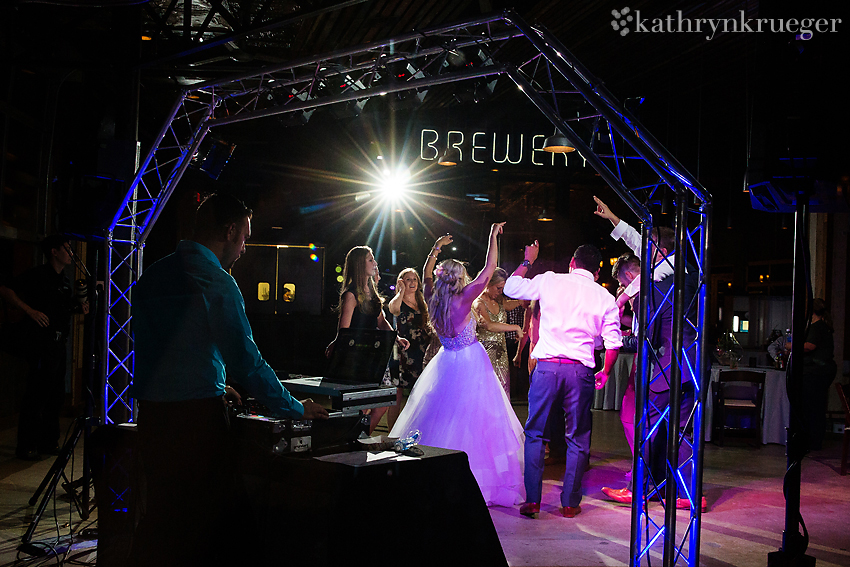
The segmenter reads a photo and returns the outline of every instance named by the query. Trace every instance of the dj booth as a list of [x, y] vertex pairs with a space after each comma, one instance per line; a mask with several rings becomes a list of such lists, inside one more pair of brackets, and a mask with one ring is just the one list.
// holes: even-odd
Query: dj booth
[[[389, 444], [365, 444], [358, 439], [368, 428], [368, 419], [363, 410], [395, 403], [395, 387], [382, 387], [374, 382], [379, 373], [370, 376], [365, 385], [347, 382], [344, 372], [336, 370], [333, 378], [287, 377], [281, 381], [296, 397], [327, 396], [332, 417], [314, 421], [278, 419], [244, 412], [230, 419], [240, 488], [245, 502], [238, 519], [245, 541], [235, 542], [244, 552], [245, 564], [259, 563], [319, 566], [345, 564], [378, 566], [460, 564], [496, 566], [508, 565], [488, 511], [464, 452], [421, 446], [422, 456], [411, 456], [386, 450]], [[98, 566], [128, 566], [135, 532], [144, 509], [144, 475], [138, 461], [135, 424], [102, 426], [93, 433], [90, 449], [98, 510]]]
[[[420, 446], [424, 454], [417, 458], [398, 456], [380, 459], [381, 452], [361, 450], [314, 456], [306, 453], [245, 459], [240, 467], [240, 479], [247, 497], [240, 521], [251, 526], [247, 542], [226, 541], [228, 545], [240, 545], [248, 559], [276, 564], [323, 566], [346, 564], [375, 566], [460, 564], [496, 566], [508, 565], [489, 512], [463, 452]], [[136, 432], [134, 426], [102, 426], [94, 433], [93, 467], [99, 524], [98, 563], [100, 567], [128, 565], [134, 534], [144, 502], [140, 502], [140, 473], [134, 453]]]

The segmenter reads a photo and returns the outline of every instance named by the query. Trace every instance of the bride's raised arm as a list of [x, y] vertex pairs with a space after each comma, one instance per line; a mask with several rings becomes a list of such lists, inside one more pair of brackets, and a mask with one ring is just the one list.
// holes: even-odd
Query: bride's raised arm
[[453, 238], [449, 233], [438, 238], [431, 250], [423, 268], [423, 295], [427, 303], [433, 292], [433, 271], [442, 247], [452, 242]]
[[498, 256], [498, 235], [502, 233], [505, 222], [500, 223], [494, 223], [491, 227], [485, 266], [471, 283], [464, 287], [461, 294], [463, 303], [468, 303], [470, 309], [473, 302], [481, 293], [486, 287], [497, 266]]

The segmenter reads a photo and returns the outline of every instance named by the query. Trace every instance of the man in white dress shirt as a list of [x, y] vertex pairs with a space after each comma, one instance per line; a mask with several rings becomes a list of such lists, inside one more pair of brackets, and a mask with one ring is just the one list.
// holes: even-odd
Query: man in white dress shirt
[[[618, 309], [613, 296], [596, 282], [601, 265], [601, 253], [593, 245], [583, 245], [576, 250], [570, 262], [570, 274], [547, 272], [530, 279], [523, 279], [529, 268], [537, 258], [540, 246], [536, 242], [525, 248], [525, 259], [506, 282], [504, 294], [520, 299], [538, 300], [540, 305], [539, 338], [531, 354], [538, 362], [531, 379], [529, 394], [529, 413], [525, 428], [525, 471], [526, 503], [521, 506], [520, 513], [532, 517], [539, 512], [542, 493], [542, 477], [544, 461], [544, 430], [551, 409], [556, 403], [563, 408], [565, 416], [566, 461], [560, 511], [564, 517], [571, 518], [580, 513], [581, 483], [589, 455], [591, 432], [591, 407], [594, 390], [603, 388], [622, 344]], [[594, 376], [594, 339], [601, 336], [606, 350], [604, 368]]]

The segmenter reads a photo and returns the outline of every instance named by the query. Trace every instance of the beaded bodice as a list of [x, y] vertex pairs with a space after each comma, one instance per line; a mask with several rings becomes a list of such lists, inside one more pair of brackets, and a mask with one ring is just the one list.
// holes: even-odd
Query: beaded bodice
[[455, 351], [460, 350], [471, 345], [477, 341], [475, 318], [471, 316], [469, 322], [461, 332], [454, 337], [448, 337], [440, 336], [439, 338], [441, 343], [446, 350]]

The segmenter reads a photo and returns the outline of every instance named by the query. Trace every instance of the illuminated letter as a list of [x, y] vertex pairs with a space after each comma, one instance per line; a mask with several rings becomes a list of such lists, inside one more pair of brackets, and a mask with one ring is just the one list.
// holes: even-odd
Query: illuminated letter
[[505, 153], [505, 157], [501, 160], [497, 160], [495, 155], [496, 151], [496, 135], [494, 132], [493, 141], [493, 150], [492, 154], [494, 163], [503, 163], [507, 161], [512, 164], [519, 164], [522, 158], [523, 140], [523, 134], [520, 135], [520, 150], [518, 159], [514, 161], [509, 158], [510, 146], [510, 134], [507, 135], [507, 145]]
[[552, 152], [551, 164], [554, 166], [555, 156], [557, 155], [561, 155], [563, 156], [565, 161], [564, 165], [567, 166], [568, 164], [568, 153], [564, 152], [565, 153], [556, 152]]
[[477, 160], [475, 156], [475, 149], [486, 149], [486, 146], [480, 146], [476, 145], [476, 137], [485, 135], [485, 132], [475, 132], [473, 135], [471, 154], [471, 158], [473, 162], [478, 163], [484, 163], [484, 160]]
[[[459, 146], [464, 143], [464, 136], [462, 132], [458, 131], [447, 131], [447, 151], [452, 148], [456, 148], [458, 152], [458, 162], [461, 162], [463, 160], [462, 155], [462, 151]], [[451, 134], [460, 134], [460, 141], [453, 144], [450, 139]]]
[[542, 148], [536, 148], [535, 142], [538, 138], [542, 138], [545, 140], [546, 136], [542, 135], [535, 135], [532, 139], [532, 153], [531, 160], [533, 165], [539, 165], [541, 166], [546, 164], [539, 163], [535, 161], [535, 152], [539, 151], [543, 152]]
[[[428, 129], [424, 129], [421, 131], [420, 152], [420, 158], [424, 160], [434, 160], [438, 158], [439, 152], [435, 145], [439, 138], [439, 135], [436, 131]], [[425, 147], [432, 148], [434, 153], [432, 157], [424, 157], [424, 151]], [[426, 132], [433, 133], [434, 137], [433, 141], [425, 143], [425, 136]]]

